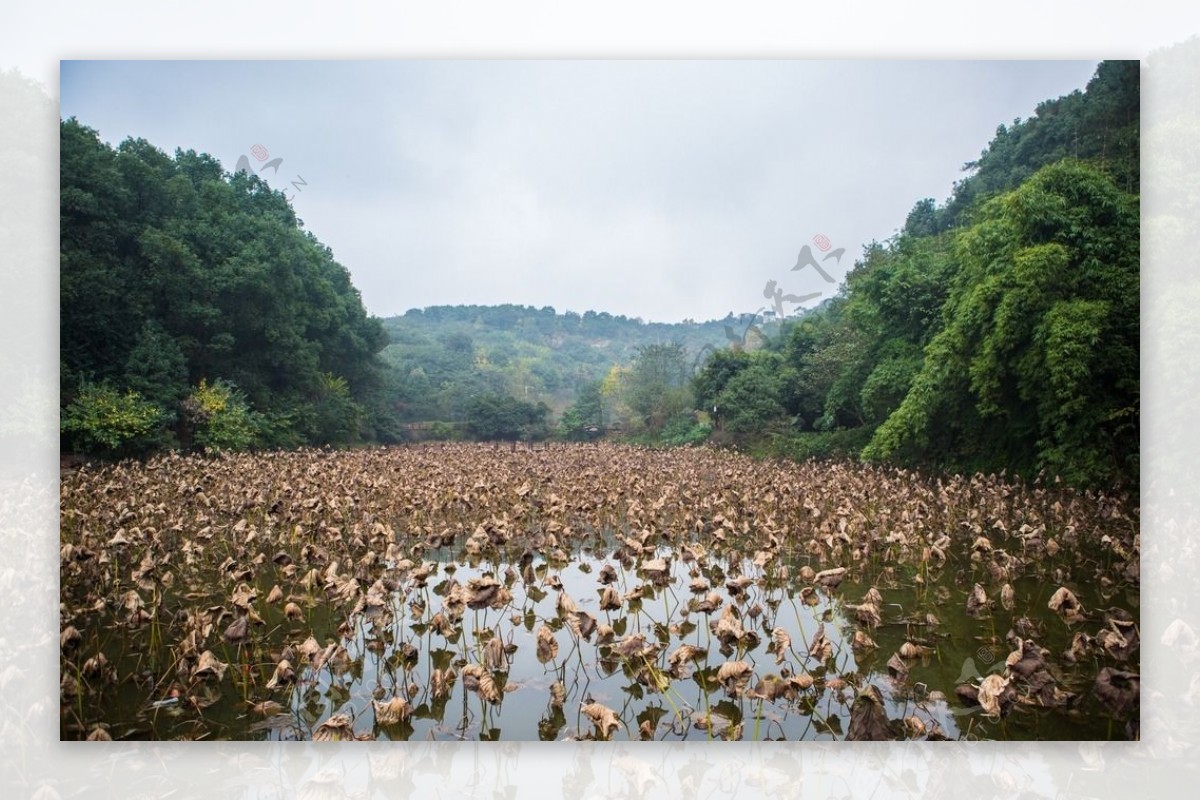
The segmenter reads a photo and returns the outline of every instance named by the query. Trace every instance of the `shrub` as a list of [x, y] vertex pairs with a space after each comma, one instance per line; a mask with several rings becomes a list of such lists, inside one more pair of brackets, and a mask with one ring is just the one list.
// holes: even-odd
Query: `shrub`
[[778, 454], [799, 461], [810, 459], [831, 459], [838, 458], [855, 460], [863, 447], [870, 439], [873, 429], [866, 427], [815, 432], [799, 432], [777, 441], [774, 448]]
[[244, 450], [257, 445], [264, 422], [262, 416], [252, 410], [243, 393], [230, 383], [218, 379], [211, 384], [202, 379], [196, 389], [183, 403], [184, 411], [194, 430], [194, 444], [213, 451]]
[[434, 440], [443, 441], [457, 441], [462, 439], [461, 433], [456, 426], [451, 423], [442, 421], [437, 421], [432, 423], [429, 430], [429, 438]]
[[123, 394], [108, 384], [85, 384], [78, 395], [64, 411], [61, 422], [61, 431], [68, 436], [74, 448], [86, 454], [110, 458], [119, 458], [142, 454], [155, 446], [163, 436], [162, 424], [166, 418], [163, 410], [133, 390], [126, 390]]
[[706, 441], [712, 432], [712, 427], [709, 423], [696, 420], [694, 413], [680, 413], [669, 419], [661, 432], [660, 439], [664, 444], [675, 446], [700, 444]]

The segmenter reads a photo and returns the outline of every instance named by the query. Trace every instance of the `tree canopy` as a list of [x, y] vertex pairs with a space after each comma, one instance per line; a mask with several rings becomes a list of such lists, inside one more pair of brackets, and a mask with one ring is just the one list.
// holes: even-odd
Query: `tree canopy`
[[1042, 168], [1017, 189], [991, 200], [979, 211], [979, 221], [957, 237], [954, 252], [959, 268], [945, 305], [946, 323], [925, 348], [925, 358], [898, 407], [881, 424], [863, 455], [869, 458], [905, 457], [971, 466], [990, 466], [998, 461], [1029, 473], [1044, 469], [1074, 482], [1108, 481], [1136, 474], [1138, 451], [1139, 338], [1138, 211], [1136, 198], [1116, 187], [1112, 178], [1093, 166], [1071, 159]]
[[[61, 396], [64, 409], [89, 405], [105, 395], [87, 389], [96, 385], [145, 402], [157, 410], [162, 442], [173, 440], [185, 446], [204, 440], [214, 419], [184, 414], [189, 398], [198, 403], [206, 388], [225, 386], [256, 413], [253, 445], [354, 442], [361, 439], [385, 439], [394, 434], [378, 353], [387, 343], [381, 323], [367, 314], [347, 271], [298, 219], [285, 197], [251, 174], [228, 174], [211, 156], [177, 149], [173, 159], [143, 139], [127, 139], [114, 149], [74, 118], [61, 122]], [[98, 443], [78, 428], [64, 427], [65, 445], [87, 451]]]

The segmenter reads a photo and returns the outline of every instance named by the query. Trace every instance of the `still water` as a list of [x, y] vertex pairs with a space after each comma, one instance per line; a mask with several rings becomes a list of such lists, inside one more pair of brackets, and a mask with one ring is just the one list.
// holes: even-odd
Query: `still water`
[[[970, 569], [854, 570], [834, 588], [798, 579], [809, 558], [786, 551], [757, 561], [732, 549], [715, 554], [650, 549], [633, 558], [609, 530], [556, 562], [525, 551], [468, 556], [459, 547], [425, 551], [414, 567], [423, 577], [387, 564], [395, 586], [378, 606], [350, 616], [317, 587], [307, 596], [291, 596], [304, 615], [287, 619], [277, 605], [257, 603], [259, 634], [246, 644], [221, 643], [213, 652], [228, 670], [175, 695], [162, 691], [177, 656], [169, 647], [123, 646], [118, 621], [104, 647], [119, 676], [131, 676], [105, 695], [105, 720], [114, 738], [311, 740], [330, 719], [342, 723], [333, 735], [398, 740], [559, 740], [589, 738], [677, 740], [738, 739], [845, 740], [857, 692], [875, 686], [899, 736], [996, 739], [1108, 739], [1123, 735], [1087, 694], [1097, 666], [1055, 664], [1057, 682], [1083, 699], [1066, 710], [1018, 707], [1001, 719], [962, 702], [954, 688], [1005, 670], [1006, 634], [1019, 627], [1055, 655], [1069, 648], [1073, 630], [1046, 608], [1053, 586], [1034, 576], [1016, 579], [1013, 610], [996, 607], [977, 618], [963, 615], [964, 600], [977, 578]], [[477, 579], [493, 579], [507, 591], [498, 603], [465, 610], [456, 622], [449, 598]], [[1118, 603], [1137, 613], [1137, 597], [1100, 598], [1085, 585], [1077, 593], [1087, 608]], [[284, 579], [282, 566], [266, 564], [255, 580], [259, 599]], [[873, 586], [881, 597], [878, 622], [856, 618], [856, 609]], [[295, 681], [268, 688], [280, 658], [291, 656]], [[491, 699], [463, 669], [482, 665], [495, 688]], [[393, 698], [402, 699], [400, 719], [382, 724], [380, 710]], [[900, 661], [904, 674], [888, 665], [906, 643], [920, 652]], [[585, 713], [597, 705], [614, 714], [597, 722]], [[288, 643], [293, 653], [274, 651], [258, 642]], [[296, 650], [305, 641], [314, 642], [321, 655]], [[184, 599], [167, 596], [163, 609], [182, 604]], [[695, 649], [673, 662], [681, 645]], [[858, 631], [875, 644], [854, 643]], [[64, 723], [64, 737], [79, 737]]]

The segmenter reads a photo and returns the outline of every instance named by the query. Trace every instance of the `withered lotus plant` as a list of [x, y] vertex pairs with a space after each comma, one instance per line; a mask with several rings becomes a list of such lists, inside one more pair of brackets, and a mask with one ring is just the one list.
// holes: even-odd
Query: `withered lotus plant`
[[475, 691], [482, 700], [491, 704], [499, 704], [501, 699], [500, 689], [497, 685], [491, 672], [479, 664], [467, 664], [461, 670], [465, 689]]
[[731, 697], [737, 698], [743, 693], [753, 674], [753, 667], [750, 663], [742, 660], [724, 662], [719, 668], [717, 674], [717, 680]]
[[296, 675], [291, 663], [288, 659], [281, 659], [277, 665], [271, 677], [266, 684], [266, 688], [270, 689], [294, 683], [296, 680]]
[[873, 685], [868, 685], [859, 691], [852, 704], [848, 731], [846, 739], [850, 741], [876, 741], [896, 739], [889, 720], [880, 690]]
[[353, 721], [348, 714], [340, 713], [332, 716], [317, 727], [313, 734], [313, 741], [318, 742], [354, 741]]
[[536, 636], [536, 640], [537, 658], [539, 662], [544, 663], [554, 660], [557, 655], [559, 647], [552, 630], [547, 626], [543, 624], [539, 629]]
[[[912, 694], [929, 675], [922, 663], [951, 632], [986, 644], [1015, 643], [1003, 672], [957, 689], [959, 698], [1000, 712], [1027, 705], [1067, 726], [1098, 714], [1132, 719], [1140, 644], [1136, 609], [1140, 564], [1139, 510], [1129, 498], [991, 476], [928, 475], [873, 464], [764, 462], [718, 449], [649, 450], [603, 442], [513, 449], [461, 443], [396, 448], [161, 457], [64, 473], [60, 491], [60, 685], [63, 731], [80, 739], [98, 731], [198, 736], [264, 736], [226, 712], [197, 714], [213, 705], [248, 704], [264, 684], [282, 709], [303, 709], [310, 722], [328, 710], [374, 708], [377, 721], [390, 719], [397, 699], [411, 707], [406, 723], [426, 736], [442, 725], [453, 694], [479, 693], [488, 723], [507, 737], [532, 736], [502, 718], [500, 682], [545, 687], [540, 657], [556, 664], [549, 704], [560, 718], [578, 669], [609, 685], [628, 680], [622, 714], [639, 715], [639, 734], [681, 736], [680, 726], [703, 725], [713, 737], [745, 735], [736, 700], [710, 710], [706, 695], [718, 689], [753, 699], [773, 733], [799, 737], [827, 704], [842, 718], [859, 708], [855, 735], [884, 736], [871, 686]], [[922, 714], [886, 725], [891, 736], [948, 736]], [[334, 715], [312, 737], [354, 739], [352, 718]], [[979, 736], [1008, 736], [1022, 726], [993, 722], [990, 714], [975, 719]], [[595, 736], [611, 737], [623, 724], [594, 707]], [[1049, 605], [1016, 589], [1033, 583], [1059, 589]], [[1200, 653], [1200, 638], [1174, 627], [1171, 635], [1190, 656]], [[669, 725], [650, 710], [683, 701], [684, 708]], [[131, 718], [117, 700], [136, 691], [144, 694]], [[572, 639], [564, 659], [556, 633], [562, 627]], [[218, 692], [232, 673], [239, 693]], [[779, 672], [753, 679], [764, 661]], [[727, 661], [701, 668], [717, 652]]]
[[382, 726], [390, 726], [408, 720], [412, 713], [412, 707], [403, 697], [393, 696], [383, 703], [377, 700], [372, 700], [376, 723]]
[[594, 725], [597, 737], [602, 740], [608, 740], [615, 731], [622, 725], [615, 711], [597, 702], [582, 704], [581, 710]]
[[1060, 587], [1051, 597], [1047, 605], [1050, 610], [1055, 612], [1069, 625], [1077, 623], [1084, 619], [1083, 609], [1078, 599], [1072, 591], [1065, 587]]

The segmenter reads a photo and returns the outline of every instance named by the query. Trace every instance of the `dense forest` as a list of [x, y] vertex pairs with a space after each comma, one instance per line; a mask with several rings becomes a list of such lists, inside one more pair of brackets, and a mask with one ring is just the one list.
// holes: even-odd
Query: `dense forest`
[[1029, 475], [1042, 471], [1078, 485], [1136, 484], [1139, 470], [1139, 63], [1103, 62], [1084, 91], [1039, 104], [1034, 117], [998, 127], [996, 136], [942, 206], [927, 198], [916, 203], [897, 237], [868, 246], [833, 303], [795, 325], [773, 346], [754, 352], [732, 350], [712, 357], [695, 381], [698, 405], [729, 409], [727, 427], [733, 435], [761, 443], [773, 433], [770, 449], [796, 455], [840, 449], [864, 457], [953, 470], [1004, 470]]
[[661, 444], [712, 442], [797, 458], [838, 454], [940, 469], [1055, 475], [1075, 485], [1136, 485], [1139, 471], [1139, 63], [1103, 62], [1084, 91], [1040, 103], [1032, 117], [1003, 125], [944, 202], [919, 199], [896, 237], [867, 246], [835, 298], [799, 318], [769, 323], [732, 317], [705, 323], [646, 323], [600, 312], [562, 312], [515, 305], [432, 307], [382, 321], [368, 317], [346, 271], [296, 217], [285, 198], [252, 176], [226, 173], [212, 157], [178, 150], [172, 159], [143, 140], [127, 140], [114, 150], [74, 119], [62, 122], [62, 428], [64, 449], [115, 458], [170, 447], [214, 449], [396, 441], [414, 436], [487, 439], [624, 437]]
[[396, 437], [385, 372], [377, 354], [388, 342], [381, 323], [367, 315], [347, 271], [311, 233], [304, 230], [285, 197], [253, 175], [226, 173], [214, 158], [191, 151], [177, 151], [172, 159], [144, 140], [127, 139], [115, 151], [87, 127], [72, 119], [61, 123], [61, 393], [64, 446], [86, 453], [120, 457], [173, 446], [227, 449], [344, 443]]

